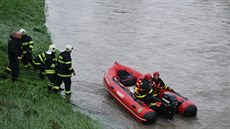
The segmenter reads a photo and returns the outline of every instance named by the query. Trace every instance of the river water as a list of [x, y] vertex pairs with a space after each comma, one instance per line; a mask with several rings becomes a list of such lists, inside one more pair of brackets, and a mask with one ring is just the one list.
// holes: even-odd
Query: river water
[[[57, 45], [60, 50], [64, 48], [65, 44], [71, 44], [75, 48], [72, 54], [73, 61], [73, 65], [78, 75], [72, 78], [73, 82], [72, 87], [73, 94], [71, 100], [77, 106], [103, 122], [107, 126], [104, 128], [141, 129], [153, 128], [176, 129], [230, 129], [230, 43], [230, 0], [118, 0], [46, 0], [47, 8], [47, 25], [51, 34], [53, 43]], [[112, 65], [116, 60], [120, 63], [131, 67], [143, 73], [151, 73], [156, 70], [160, 71], [161, 76], [166, 83], [178, 92], [187, 97], [198, 106], [198, 115], [194, 118], [184, 118], [176, 115], [174, 120], [168, 120], [161, 116], [154, 125], [143, 125], [138, 123], [109, 95], [104, 86], [102, 81], [105, 70]]]

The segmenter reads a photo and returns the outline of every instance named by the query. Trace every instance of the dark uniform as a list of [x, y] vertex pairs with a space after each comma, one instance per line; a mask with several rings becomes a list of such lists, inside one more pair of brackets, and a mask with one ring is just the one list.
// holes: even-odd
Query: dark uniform
[[153, 86], [154, 92], [153, 90], [154, 94], [152, 94], [156, 97], [158, 97], [160, 93], [160, 90], [161, 88], [167, 90], [173, 91], [174, 90], [169, 87], [170, 86], [165, 85], [165, 84], [161, 78], [158, 78], [157, 81], [154, 77], [153, 79]]
[[10, 38], [10, 40], [8, 42], [8, 51], [9, 65], [6, 69], [6, 71], [11, 72], [12, 81], [16, 81], [18, 77], [19, 73], [19, 62], [17, 58], [18, 58], [18, 54], [20, 50], [20, 46], [21, 48], [20, 44], [21, 44], [19, 39], [17, 39], [11, 35]]
[[62, 83], [63, 81], [65, 85], [65, 93], [66, 95], [70, 95], [71, 93], [71, 81], [72, 73], [74, 73], [74, 69], [72, 67], [72, 60], [70, 54], [70, 52], [65, 51], [61, 53], [60, 53], [57, 60], [57, 64], [56, 68], [57, 78], [55, 83], [55, 87], [54, 85], [53, 89], [56, 94], [58, 90], [59, 90], [60, 86]]
[[52, 88], [54, 85], [56, 78], [55, 63], [56, 65], [55, 53], [50, 52], [48, 55], [47, 51], [45, 54], [46, 58], [44, 66], [45, 73], [46, 75], [49, 80], [48, 85], [48, 89], [52, 89]]
[[33, 64], [32, 61], [33, 60], [32, 57], [32, 52], [34, 45], [32, 38], [26, 34], [23, 34], [21, 41], [22, 43], [21, 49], [22, 53], [22, 61], [24, 65], [24, 67], [28, 67], [28, 63], [29, 61], [32, 65]]
[[33, 63], [34, 67], [40, 70], [39, 77], [42, 79], [44, 79], [45, 75], [45, 67], [46, 53], [44, 52], [40, 54], [35, 58], [34, 57]]
[[139, 80], [136, 85], [135, 89], [135, 93], [134, 94], [136, 98], [142, 101], [146, 104], [150, 106], [150, 107], [154, 107], [157, 106], [157, 97], [156, 99], [153, 95], [152, 97], [152, 91], [153, 91], [149, 84], [149, 82], [145, 80]]

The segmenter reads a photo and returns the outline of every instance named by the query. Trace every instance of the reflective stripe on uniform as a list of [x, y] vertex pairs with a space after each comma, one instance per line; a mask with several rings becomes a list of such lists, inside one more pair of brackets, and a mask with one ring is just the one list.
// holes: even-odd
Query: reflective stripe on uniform
[[65, 62], [65, 64], [71, 64], [71, 61], [67, 61], [69, 62]]
[[69, 70], [72, 70], [74, 68], [69, 68]]
[[57, 86], [53, 86], [53, 89], [59, 90], [59, 87]]
[[11, 71], [13, 71], [8, 67], [7, 66], [6, 70]]
[[151, 90], [147, 93], [151, 94], [153, 91], [152, 87]]
[[72, 75], [71, 74], [67, 75], [57, 73], [58, 76], [63, 77], [72, 77]]
[[65, 89], [65, 94], [71, 94], [71, 91], [66, 91]]
[[45, 73], [48, 74], [55, 74], [57, 72], [54, 70], [45, 70]]
[[43, 64], [45, 64], [43, 58], [42, 60], [42, 56], [40, 55], [38, 55], [40, 60]]
[[54, 68], [55, 68], [55, 64], [53, 64], [49, 67]]
[[31, 44], [29, 45], [33, 44], [33, 41], [31, 41], [27, 44]]
[[51, 83], [49, 80], [48, 85], [48, 86], [52, 87], [54, 84], [55, 83]]
[[41, 65], [41, 63], [38, 63], [33, 60], [33, 63], [36, 65]]
[[32, 44], [31, 46], [30, 44], [29, 48], [33, 48]]
[[30, 42], [26, 42], [22, 43], [22, 46], [28, 45], [29, 43]]
[[141, 95], [135, 94], [135, 97], [138, 98], [143, 98], [147, 96], [147, 94]]
[[65, 64], [65, 62], [61, 60], [58, 60], [59, 63]]
[[157, 93], [152, 95], [155, 96], [155, 97], [159, 95]]
[[151, 106], [156, 106], [158, 104], [154, 103], [150, 103]]
[[167, 89], [168, 87], [166, 84], [163, 88], [163, 89]]

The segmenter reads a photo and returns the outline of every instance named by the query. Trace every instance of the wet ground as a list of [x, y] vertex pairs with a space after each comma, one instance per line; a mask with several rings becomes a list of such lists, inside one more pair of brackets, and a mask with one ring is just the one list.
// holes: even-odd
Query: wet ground
[[[137, 129], [153, 128], [158, 129], [162, 128], [169, 129], [229, 129], [230, 127], [230, 67], [230, 0], [178, 0], [174, 1], [170, 0], [57, 0], [46, 0], [48, 12], [47, 13], [47, 25], [51, 34], [53, 43], [58, 46], [60, 50], [64, 48], [65, 44], [71, 44], [75, 48], [72, 54], [74, 67], [78, 75], [72, 78], [73, 82], [72, 87], [73, 93], [72, 98], [72, 102], [82, 109], [88, 112], [103, 122], [107, 128], [128, 128]], [[104, 86], [102, 81], [105, 70], [112, 65], [115, 60], [123, 64], [131, 67], [143, 73], [151, 73], [156, 70], [161, 71], [161, 76], [167, 84], [196, 104], [198, 108], [198, 115], [194, 118], [184, 118], [177, 115], [173, 121], [160, 117], [154, 125], [142, 125], [138, 123], [109, 95]]]

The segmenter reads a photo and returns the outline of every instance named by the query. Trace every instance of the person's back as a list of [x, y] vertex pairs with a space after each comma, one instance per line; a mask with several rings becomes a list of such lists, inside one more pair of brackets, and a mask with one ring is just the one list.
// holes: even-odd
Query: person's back
[[8, 43], [8, 54], [11, 56], [18, 57], [18, 55], [20, 47], [20, 41], [11, 35], [9, 40]]
[[72, 68], [72, 60], [69, 52], [65, 51], [63, 52], [61, 52], [58, 57], [57, 62], [56, 71], [57, 69], [57, 74], [61, 76], [70, 77], [72, 76], [72, 71], [69, 69]]

